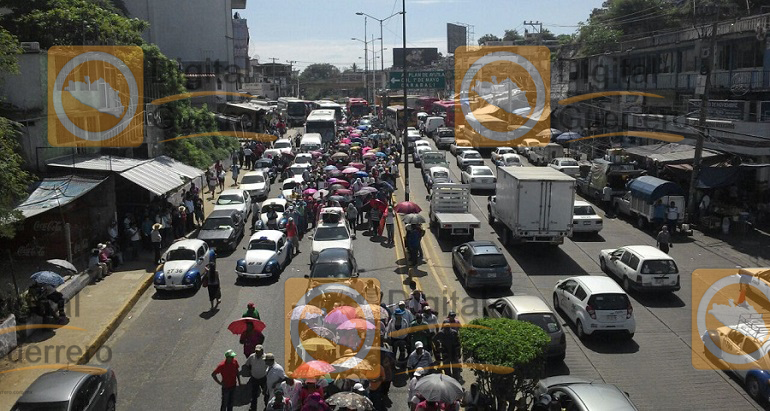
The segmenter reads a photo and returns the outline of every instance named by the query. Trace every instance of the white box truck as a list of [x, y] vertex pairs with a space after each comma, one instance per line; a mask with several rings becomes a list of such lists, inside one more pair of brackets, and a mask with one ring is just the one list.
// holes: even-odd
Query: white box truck
[[552, 168], [518, 167], [498, 167], [496, 195], [489, 197], [488, 209], [490, 225], [498, 221], [504, 226], [501, 238], [503, 245], [528, 242], [546, 243], [555, 245], [562, 244], [565, 238], [571, 234], [573, 226], [573, 211], [575, 196], [576, 180], [571, 177]]
[[471, 194], [469, 185], [453, 183], [440, 183], [432, 185], [431, 194], [426, 197], [430, 202], [430, 208], [429, 215], [431, 228], [437, 228], [437, 237], [440, 239], [449, 236], [461, 236], [473, 239], [475, 229], [480, 227], [480, 221], [470, 211]]

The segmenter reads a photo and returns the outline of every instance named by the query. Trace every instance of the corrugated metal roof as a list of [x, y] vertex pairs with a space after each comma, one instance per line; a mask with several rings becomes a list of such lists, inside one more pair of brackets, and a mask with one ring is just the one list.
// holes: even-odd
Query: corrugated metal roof
[[71, 168], [85, 170], [108, 171], [121, 172], [151, 160], [143, 159], [136, 159], [123, 157], [102, 155], [97, 156], [89, 155], [77, 155], [75, 156], [67, 156], [58, 158], [46, 163], [49, 166]]
[[177, 189], [191, 179], [198, 177], [205, 173], [202, 170], [189, 166], [165, 156], [161, 156], [120, 173], [121, 176], [131, 181], [156, 195], [162, 195]]
[[[665, 143], [626, 148], [625, 151], [630, 154], [646, 157], [657, 161], [662, 164], [681, 162], [686, 162], [694, 159], [695, 151], [695, 147], [687, 144]], [[703, 159], [707, 158], [719, 156], [720, 152], [704, 149], [702, 155]]]
[[15, 209], [22, 212], [24, 216], [28, 218], [71, 202], [98, 186], [105, 179], [92, 179], [74, 176], [65, 176], [67, 177], [48, 178], [36, 183], [35, 188], [29, 197]]

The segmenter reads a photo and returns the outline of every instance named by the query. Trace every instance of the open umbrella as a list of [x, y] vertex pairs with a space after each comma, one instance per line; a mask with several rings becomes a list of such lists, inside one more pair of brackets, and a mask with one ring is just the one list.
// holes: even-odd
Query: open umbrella
[[313, 188], [308, 188], [303, 191], [303, 195], [311, 195], [315, 194], [318, 190], [317, 190]]
[[404, 201], [397, 204], [394, 209], [397, 213], [402, 214], [409, 214], [418, 213], [422, 211], [420, 207], [416, 203], [409, 201]]
[[73, 264], [68, 261], [60, 259], [50, 259], [52, 260], [47, 260], [46, 262], [53, 265], [73, 272], [73, 273], [77, 273], [77, 269]]
[[350, 190], [345, 188], [341, 189], [337, 189], [335, 193], [335, 195], [340, 196], [352, 196], [353, 194], [354, 193]]
[[328, 200], [332, 201], [336, 201], [340, 203], [346, 202], [349, 200], [344, 197], [345, 196], [337, 195], [332, 195], [328, 197]]
[[349, 138], [343, 138], [341, 141], [342, 144], [349, 144], [351, 143], [351, 139]]
[[352, 329], [361, 330], [370, 330], [376, 327], [370, 322], [364, 319], [359, 318], [355, 318], [347, 321], [337, 326], [337, 330], [354, 330]]
[[351, 139], [351, 142], [356, 143], [356, 142], [358, 143], [362, 143], [364, 142], [362, 138], [356, 137]]
[[383, 211], [387, 208], [387, 204], [382, 201], [377, 199], [373, 199], [369, 201], [368, 205], [373, 208], [377, 208]]
[[327, 400], [327, 404], [335, 406], [339, 409], [352, 409], [358, 411], [374, 411], [374, 405], [370, 399], [357, 393], [349, 391], [345, 392], [340, 392], [333, 395]]
[[350, 156], [346, 153], [342, 152], [337, 152], [330, 157], [333, 159], [346, 159]]
[[341, 176], [342, 174], [340, 170], [339, 169], [335, 169], [333, 170], [327, 171], [327, 174], [330, 176]]
[[324, 171], [328, 171], [337, 170], [337, 167], [333, 165], [328, 165], [324, 167]]
[[290, 320], [297, 320], [310, 319], [317, 318], [323, 315], [323, 311], [318, 307], [310, 305], [302, 305], [294, 308], [290, 314]]
[[334, 191], [339, 189], [343, 189], [346, 187], [341, 184], [337, 183], [330, 185], [329, 188], [330, 191]]
[[320, 151], [311, 151], [310, 153], [313, 158], [318, 158], [322, 156], [322, 152]]
[[371, 312], [369, 313], [365, 313], [363, 307], [357, 307], [356, 312], [357, 318], [371, 320], [380, 320], [389, 318], [389, 313], [384, 307], [374, 304], [369, 305]]
[[379, 151], [375, 153], [376, 157], [383, 158], [387, 157], [387, 154], [383, 152]]
[[371, 151], [368, 151], [361, 156], [365, 159], [371, 159], [376, 158], [376, 153]]
[[56, 287], [64, 283], [64, 279], [58, 274], [54, 272], [50, 271], [42, 271], [34, 273], [30, 276], [31, 280], [32, 280], [40, 284], [50, 285]]
[[413, 213], [411, 214], [407, 214], [402, 217], [402, 221], [406, 224], [422, 224], [426, 223], [426, 219], [422, 216], [419, 214]]
[[350, 133], [350, 138], [359, 138], [361, 137], [361, 133], [355, 131]]
[[302, 364], [291, 374], [292, 378], [316, 378], [335, 371], [335, 368], [327, 362], [319, 360], [314, 360]]
[[352, 356], [344, 356], [335, 360], [331, 365], [335, 366], [340, 372], [344, 372], [355, 368], [356, 371], [360, 370], [363, 371], [370, 371], [374, 369], [369, 361], [364, 359]]
[[320, 338], [311, 338], [306, 340], [302, 340], [301, 343], [303, 348], [308, 351], [328, 350], [332, 350], [336, 348], [336, 345], [331, 341], [325, 338]]
[[350, 150], [355, 151], [361, 150], [361, 146], [359, 145], [354, 145], [359, 143], [352, 143], [354, 144], [351, 148], [350, 146]]
[[342, 170], [343, 175], [344, 174], [353, 174], [359, 172], [359, 169], [355, 167], [348, 167]]
[[262, 332], [266, 326], [264, 322], [253, 318], [242, 318], [232, 322], [228, 325], [228, 329], [234, 334], [239, 335], [246, 331], [246, 323], [253, 323], [255, 331]]
[[354, 167], [360, 170], [362, 170], [366, 168], [366, 165], [362, 163], [359, 162], [349, 163], [349, 167]]
[[452, 403], [462, 398], [464, 394], [462, 387], [457, 380], [449, 376], [442, 374], [433, 374], [422, 377], [417, 383], [415, 389], [425, 400], [432, 402]]
[[337, 178], [331, 178], [327, 180], [327, 183], [331, 185], [332, 184], [340, 184], [345, 185], [350, 184], [345, 180]]
[[322, 338], [332, 341], [336, 341], [336, 334], [332, 331], [325, 327], [320, 326], [316, 326], [304, 331], [301, 336], [301, 339], [306, 340], [304, 339], [316, 338], [316, 336]]
[[370, 151], [373, 150], [372, 147], [367, 146], [363, 148], [363, 152], [365, 152], [365, 153]]
[[356, 177], [363, 178], [370, 176], [369, 175], [367, 172], [363, 171], [358, 171], [354, 173], [355, 178]]
[[560, 134], [557, 138], [556, 136], [556, 141], [559, 142], [563, 142], [570, 141], [576, 139], [582, 138], [583, 136], [576, 132], [568, 132]]
[[553, 136], [557, 136], [563, 133], [563, 132], [559, 130], [554, 128], [549, 128], [551, 129], [547, 129], [540, 132], [535, 136], [540, 137], [545, 137], [549, 138]]
[[363, 196], [375, 193], [379, 192], [378, 191], [377, 189], [373, 187], [367, 186], [368, 187], [364, 187], [360, 190], [354, 193], [355, 196]]
[[390, 183], [386, 181], [380, 181], [372, 185], [373, 186], [381, 190], [394, 191], [394, 186]]
[[323, 189], [319, 190], [313, 194], [313, 198], [317, 200], [321, 198], [323, 195], [324, 197], [327, 196], [329, 194], [329, 190]]
[[356, 311], [354, 307], [346, 306], [342, 306], [334, 309], [325, 317], [324, 321], [329, 324], [341, 324], [353, 318], [356, 318]]

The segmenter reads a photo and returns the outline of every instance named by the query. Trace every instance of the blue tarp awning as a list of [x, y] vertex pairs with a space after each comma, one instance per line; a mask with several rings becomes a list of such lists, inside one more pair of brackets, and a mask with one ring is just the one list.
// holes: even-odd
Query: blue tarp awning
[[98, 186], [105, 179], [93, 179], [75, 176], [64, 176], [66, 177], [48, 178], [37, 182], [33, 185], [34, 189], [30, 196], [21, 204], [15, 208], [22, 212], [23, 216], [28, 218], [44, 212], [70, 203]]
[[672, 195], [684, 195], [684, 191], [678, 184], [655, 177], [651, 176], [641, 176], [628, 182], [627, 188], [636, 196], [640, 197], [650, 204], [662, 197]]
[[701, 189], [706, 189], [726, 187], [737, 183], [740, 177], [740, 167], [705, 167], [700, 170], [696, 183], [696, 188]]

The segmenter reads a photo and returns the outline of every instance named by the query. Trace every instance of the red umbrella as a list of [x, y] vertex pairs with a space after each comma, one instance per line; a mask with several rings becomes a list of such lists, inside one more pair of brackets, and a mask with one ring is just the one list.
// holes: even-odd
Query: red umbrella
[[349, 165], [350, 167], [354, 167], [358, 169], [358, 170], [362, 170], [366, 168], [366, 165], [362, 163], [354, 162], [356, 163], [350, 163]]
[[353, 192], [351, 190], [347, 189], [339, 189], [335, 191], [335, 195], [344, 196], [352, 196], [353, 194]]
[[242, 318], [232, 322], [227, 328], [234, 334], [239, 335], [244, 333], [247, 327], [246, 323], [253, 323], [255, 331], [262, 332], [266, 328], [266, 324], [261, 321], [253, 318]]
[[355, 167], [348, 167], [342, 170], [343, 175], [344, 174], [353, 174], [361, 170]]
[[420, 207], [416, 203], [409, 201], [405, 201], [397, 204], [394, 209], [397, 213], [402, 214], [407, 214], [418, 213], [422, 211]]
[[369, 205], [373, 208], [377, 208], [383, 211], [387, 209], [387, 205], [382, 201], [378, 199], [373, 199], [369, 201]]
[[314, 360], [302, 364], [291, 374], [292, 378], [316, 378], [335, 371], [335, 368], [327, 362], [319, 360]]

